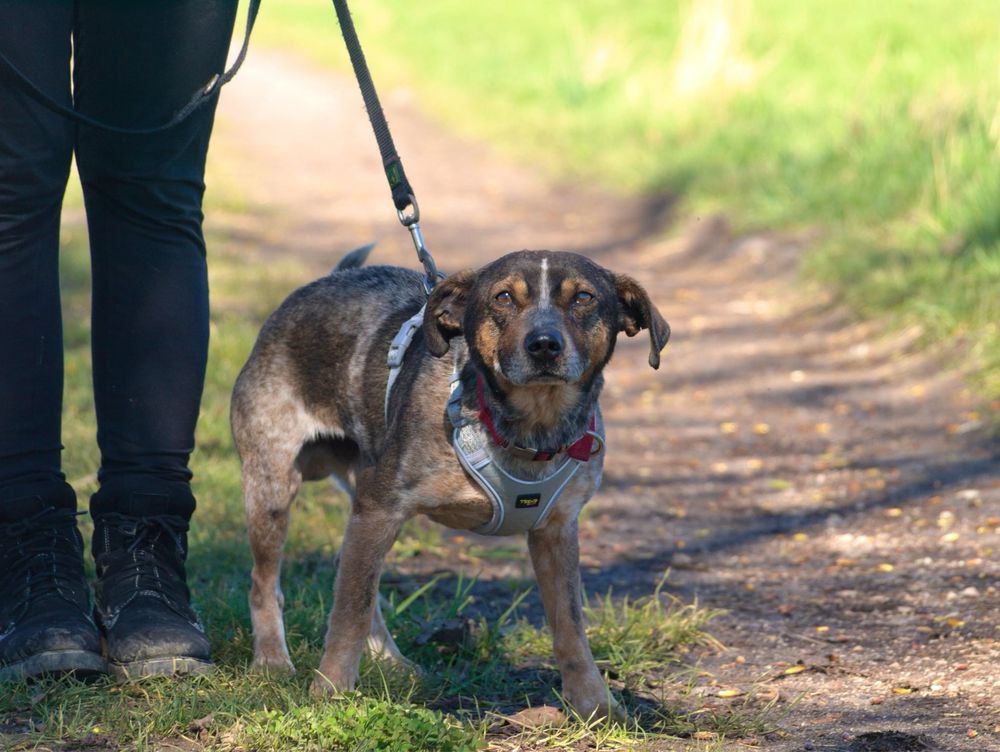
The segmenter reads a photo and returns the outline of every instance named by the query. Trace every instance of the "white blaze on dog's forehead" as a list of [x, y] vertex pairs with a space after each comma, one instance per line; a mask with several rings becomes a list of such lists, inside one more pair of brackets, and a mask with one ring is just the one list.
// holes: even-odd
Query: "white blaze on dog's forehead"
[[547, 257], [542, 257], [541, 262], [540, 281], [539, 285], [540, 289], [538, 305], [539, 308], [546, 308], [551, 305], [548, 276], [548, 261]]

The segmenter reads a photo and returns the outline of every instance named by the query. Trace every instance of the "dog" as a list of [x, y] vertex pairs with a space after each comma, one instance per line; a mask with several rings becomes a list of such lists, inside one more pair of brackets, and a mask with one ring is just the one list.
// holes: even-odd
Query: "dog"
[[[232, 431], [242, 464], [242, 483], [253, 563], [250, 602], [254, 639], [254, 670], [293, 671], [283, 629], [280, 569], [291, 504], [302, 482], [332, 476], [353, 491], [324, 649], [312, 691], [321, 696], [354, 689], [365, 644], [380, 659], [411, 668], [388, 632], [379, 606], [378, 585], [384, 559], [406, 519], [420, 513], [452, 529], [511, 534], [525, 530], [566, 699], [581, 716], [625, 717], [594, 662], [585, 634], [579, 570], [577, 515], [599, 487], [603, 465], [603, 429], [598, 399], [617, 335], [649, 331], [649, 365], [656, 369], [671, 329], [636, 280], [607, 270], [583, 256], [567, 252], [521, 251], [508, 254], [476, 271], [461, 271], [438, 282], [428, 296], [420, 273], [392, 266], [361, 266], [353, 257], [329, 275], [293, 292], [267, 320], [234, 388], [231, 406]], [[488, 466], [503, 483], [515, 483], [516, 500], [496, 498], [477, 475]], [[390, 386], [389, 349], [397, 356]]]

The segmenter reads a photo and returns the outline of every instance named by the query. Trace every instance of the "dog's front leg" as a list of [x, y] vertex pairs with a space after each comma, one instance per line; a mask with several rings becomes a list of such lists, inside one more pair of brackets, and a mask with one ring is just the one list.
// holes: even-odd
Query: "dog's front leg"
[[585, 633], [579, 570], [579, 551], [577, 521], [573, 520], [552, 520], [543, 528], [530, 532], [528, 537], [530, 553], [541, 593], [547, 621], [552, 631], [555, 657], [560, 671], [564, 696], [578, 713], [586, 719], [592, 715], [624, 720], [626, 715], [611, 695], [594, 661]]
[[340, 562], [336, 578], [334, 603], [330, 616], [324, 651], [312, 689], [313, 694], [324, 695], [353, 689], [357, 678], [361, 654], [371, 629], [378, 590], [378, 583], [384, 558], [394, 542], [402, 523], [399, 517], [386, 511], [385, 506], [359, 494], [349, 518], [340, 555]]

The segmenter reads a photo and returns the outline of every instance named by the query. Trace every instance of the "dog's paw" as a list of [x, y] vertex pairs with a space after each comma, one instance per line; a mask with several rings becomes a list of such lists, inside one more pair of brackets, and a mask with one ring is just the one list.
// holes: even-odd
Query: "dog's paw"
[[279, 676], [286, 676], [294, 674], [296, 670], [290, 659], [285, 656], [280, 656], [276, 658], [268, 658], [256, 655], [250, 666], [250, 670], [257, 673]]
[[567, 693], [566, 698], [576, 713], [585, 720], [594, 719], [608, 719], [616, 722], [623, 723], [628, 719], [627, 712], [618, 703], [606, 688], [601, 691]]
[[355, 681], [353, 677], [340, 677], [333, 671], [325, 672], [321, 669], [316, 671], [309, 690], [312, 697], [319, 699], [335, 697], [354, 689]]
[[426, 674], [422, 667], [401, 655], [385, 654], [371, 655], [371, 660], [385, 669], [395, 674], [406, 675], [418, 680], [425, 678]]

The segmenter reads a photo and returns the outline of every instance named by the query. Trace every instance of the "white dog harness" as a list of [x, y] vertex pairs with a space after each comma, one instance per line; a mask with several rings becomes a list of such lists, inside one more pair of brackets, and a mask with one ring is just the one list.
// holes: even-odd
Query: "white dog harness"
[[[552, 452], [544, 452], [515, 445], [499, 437], [483, 399], [481, 377], [476, 381], [480, 407], [480, 419], [486, 429], [485, 433], [461, 414], [462, 388], [457, 366], [450, 377], [451, 393], [446, 411], [453, 427], [452, 446], [460, 463], [482, 489], [491, 503], [493, 511], [490, 521], [472, 531], [482, 535], [503, 536], [526, 532], [541, 526], [561, 493], [580, 467], [605, 446], [603, 432], [598, 429], [596, 417], [593, 413], [582, 437], [572, 444]], [[538, 480], [527, 480], [513, 476], [494, 462], [486, 445], [486, 433], [497, 444], [525, 459], [549, 462], [561, 459], [555, 470]], [[390, 345], [387, 359], [389, 370], [385, 399], [386, 422], [388, 426], [388, 408], [391, 391], [398, 376], [405, 353], [422, 323], [424, 308], [404, 323]]]

